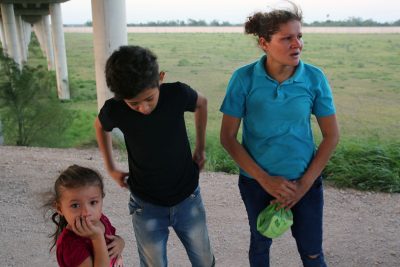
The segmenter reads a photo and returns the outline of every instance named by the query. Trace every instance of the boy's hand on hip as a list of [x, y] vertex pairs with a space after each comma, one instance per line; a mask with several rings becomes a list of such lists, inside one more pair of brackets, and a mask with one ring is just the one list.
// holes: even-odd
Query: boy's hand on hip
[[199, 167], [200, 170], [202, 170], [204, 166], [206, 161], [206, 157], [205, 152], [204, 150], [198, 150], [196, 148], [193, 154], [193, 161], [197, 163]]
[[130, 175], [128, 174], [130, 173], [124, 172], [116, 169], [114, 170], [109, 171], [109, 175], [116, 181], [119, 186], [124, 188], [128, 188], [128, 186], [126, 180], [127, 180], [126, 177]]

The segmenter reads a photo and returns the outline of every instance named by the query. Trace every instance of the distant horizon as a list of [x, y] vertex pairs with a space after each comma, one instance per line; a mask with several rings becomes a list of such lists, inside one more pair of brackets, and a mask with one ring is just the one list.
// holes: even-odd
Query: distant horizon
[[[400, 15], [399, 18], [392, 21], [378, 21], [370, 18], [354, 17], [349, 17], [345, 19], [339, 19], [335, 20], [331, 19], [321, 20], [317, 20], [309, 22], [310, 21], [303, 21], [303, 23], [307, 24], [320, 23], [324, 23], [328, 21], [335, 22], [345, 22], [350, 20], [353, 18], [357, 19], [361, 19], [361, 21], [366, 21], [370, 20], [376, 23], [383, 24], [392, 24], [395, 22], [400, 21]], [[163, 22], [176, 22], [180, 21], [187, 22], [192, 18], [189, 18], [185, 20], [180, 19], [176, 19], [145, 21], [146, 22], [141, 21], [137, 22], [127, 21], [127, 24], [145, 24]], [[204, 21], [208, 24], [209, 24], [214, 21], [219, 21], [217, 22], [222, 23], [226, 22], [230, 24], [230, 26], [241, 25], [245, 24], [243, 23], [245, 22], [236, 22], [238, 23], [228, 21], [224, 21], [216, 19], [206, 20], [207, 19], [203, 19], [199, 18], [201, 19], [194, 19], [192, 20], [199, 21]], [[78, 23], [67, 23], [65, 22], [62, 24], [67, 25], [84, 25], [88, 22], [92, 22], [92, 20], [91, 19], [84, 22]]]
[[[238, 26], [242, 26], [245, 22], [239, 23], [234, 23], [226, 21], [222, 21], [214, 19], [208, 21], [204, 19], [192, 19], [190, 18], [186, 20], [177, 19], [152, 21], [142, 22], [127, 22], [126, 25], [133, 24], [136, 26], [147, 26], [150, 24], [162, 24], [176, 22], [184, 22], [184, 25], [150, 25], [155, 27], [159, 26], [163, 26], [167, 27], [170, 26], [174, 27], [183, 26], [181, 27], [190, 26], [208, 26], [221, 27], [225, 26], [227, 27]], [[350, 17], [343, 20], [334, 20], [328, 19], [319, 21], [307, 22], [303, 22], [306, 26], [309, 24], [328, 23], [328, 22], [332, 23], [345, 22], [351, 22], [352, 19], [357, 19], [363, 22], [370, 21], [373, 23], [380, 24], [382, 25], [371, 25], [372, 27], [377, 26], [400, 26], [400, 25], [391, 25], [396, 22], [400, 22], [400, 18], [396, 20], [392, 21], [386, 21], [382, 22], [371, 19], [366, 19], [359, 17]], [[89, 20], [82, 23], [62, 23], [65, 25], [69, 25], [84, 26], [88, 23], [93, 23]], [[189, 25], [190, 20], [197, 22], [203, 21], [208, 25]], [[222, 24], [218, 25], [209, 25], [214, 22], [215, 21]], [[368, 27], [368, 25], [361, 25], [357, 27]], [[337, 26], [333, 25], [335, 27], [345, 27], [346, 25], [341, 26]], [[224, 23], [229, 25], [221, 25]]]
[[[127, 33], [239, 33], [243, 34], [244, 30], [243, 26], [127, 26]], [[336, 34], [338, 33], [343, 34], [400, 34], [400, 26], [378, 26], [354, 27], [344, 26], [340, 27], [334, 26], [329, 27], [325, 26], [304, 26], [302, 32], [305, 33]], [[90, 26], [81, 26], [68, 25], [64, 27], [64, 32], [71, 33], [93, 33], [93, 28]]]

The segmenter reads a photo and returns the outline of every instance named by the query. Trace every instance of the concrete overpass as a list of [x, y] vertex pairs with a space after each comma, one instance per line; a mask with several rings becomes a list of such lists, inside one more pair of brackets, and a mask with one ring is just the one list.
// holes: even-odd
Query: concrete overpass
[[[15, 60], [15, 62], [21, 66], [28, 60], [28, 46], [30, 41], [30, 37], [33, 30], [39, 42], [43, 53], [47, 57], [48, 70], [56, 70], [58, 98], [63, 99], [70, 99], [66, 53], [61, 8], [61, 3], [69, 0], [0, 0], [0, 38], [4, 53]], [[109, 55], [120, 46], [127, 44], [127, 35], [125, 5], [125, 0], [92, 0], [92, 10], [93, 32], [96, 81], [97, 99], [99, 109], [107, 99], [112, 96], [106, 85], [104, 74], [105, 63]]]

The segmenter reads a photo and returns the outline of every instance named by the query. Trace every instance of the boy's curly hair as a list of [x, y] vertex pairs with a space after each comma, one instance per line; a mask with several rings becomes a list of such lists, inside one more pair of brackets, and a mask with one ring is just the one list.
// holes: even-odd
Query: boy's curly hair
[[118, 50], [114, 51], [108, 59], [106, 63], [105, 71], [106, 81], [107, 85], [114, 94], [115, 98], [120, 99], [129, 99], [135, 97], [144, 90], [157, 87], [159, 86], [159, 70], [156, 56], [148, 49], [138, 46], [121, 46]]

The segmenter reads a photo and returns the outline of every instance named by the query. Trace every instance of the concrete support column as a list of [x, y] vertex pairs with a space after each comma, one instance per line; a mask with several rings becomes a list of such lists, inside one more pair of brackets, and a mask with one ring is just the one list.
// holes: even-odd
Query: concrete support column
[[17, 30], [14, 12], [13, 4], [1, 4], [1, 11], [3, 20], [3, 24], [5, 32], [5, 37], [7, 45], [7, 55], [14, 59], [15, 62], [21, 66], [21, 59], [20, 52], [18, 46], [18, 39]]
[[53, 43], [55, 64], [57, 80], [57, 85], [58, 95], [59, 99], [70, 99], [69, 84], [68, 80], [67, 61], [64, 36], [61, 8], [59, 2], [54, 4], [50, 4], [51, 26]]
[[2, 44], [3, 52], [6, 56], [7, 54], [7, 45], [5, 35], [4, 27], [2, 18], [0, 18], [0, 39]]
[[35, 22], [33, 28], [35, 34], [39, 43], [39, 45], [43, 55], [44, 57], [46, 54], [45, 43], [45, 39], [44, 35], [45, 35], [42, 22], [40, 19], [39, 21]]
[[32, 28], [31, 24], [24, 21], [22, 21], [22, 23], [24, 31], [23, 31], [25, 36], [24, 39], [25, 42], [24, 45], [27, 52], [27, 57], [29, 53], [29, 46], [31, 39]]
[[53, 49], [52, 35], [50, 23], [50, 16], [42, 16], [41, 19], [34, 23], [34, 30], [41, 48], [43, 55], [46, 56], [48, 68], [48, 70], [55, 70], [54, 50]]
[[21, 16], [15, 16], [17, 32], [18, 40], [18, 50], [19, 48], [21, 59], [21, 61], [24, 65], [27, 61], [27, 51], [25, 47], [25, 36], [22, 19]]
[[42, 18], [42, 22], [44, 33], [44, 38], [46, 54], [47, 58], [48, 70], [55, 70], [54, 55], [52, 43], [52, 39], [50, 23], [50, 17], [48, 16], [43, 16]]
[[111, 97], [112, 95], [106, 84], [104, 72], [106, 61], [113, 51], [122, 45], [127, 45], [127, 30], [126, 23], [125, 0], [92, 0], [92, 10], [93, 32], [95, 65], [96, 79], [97, 96], [98, 110], [102, 107], [105, 101]]

